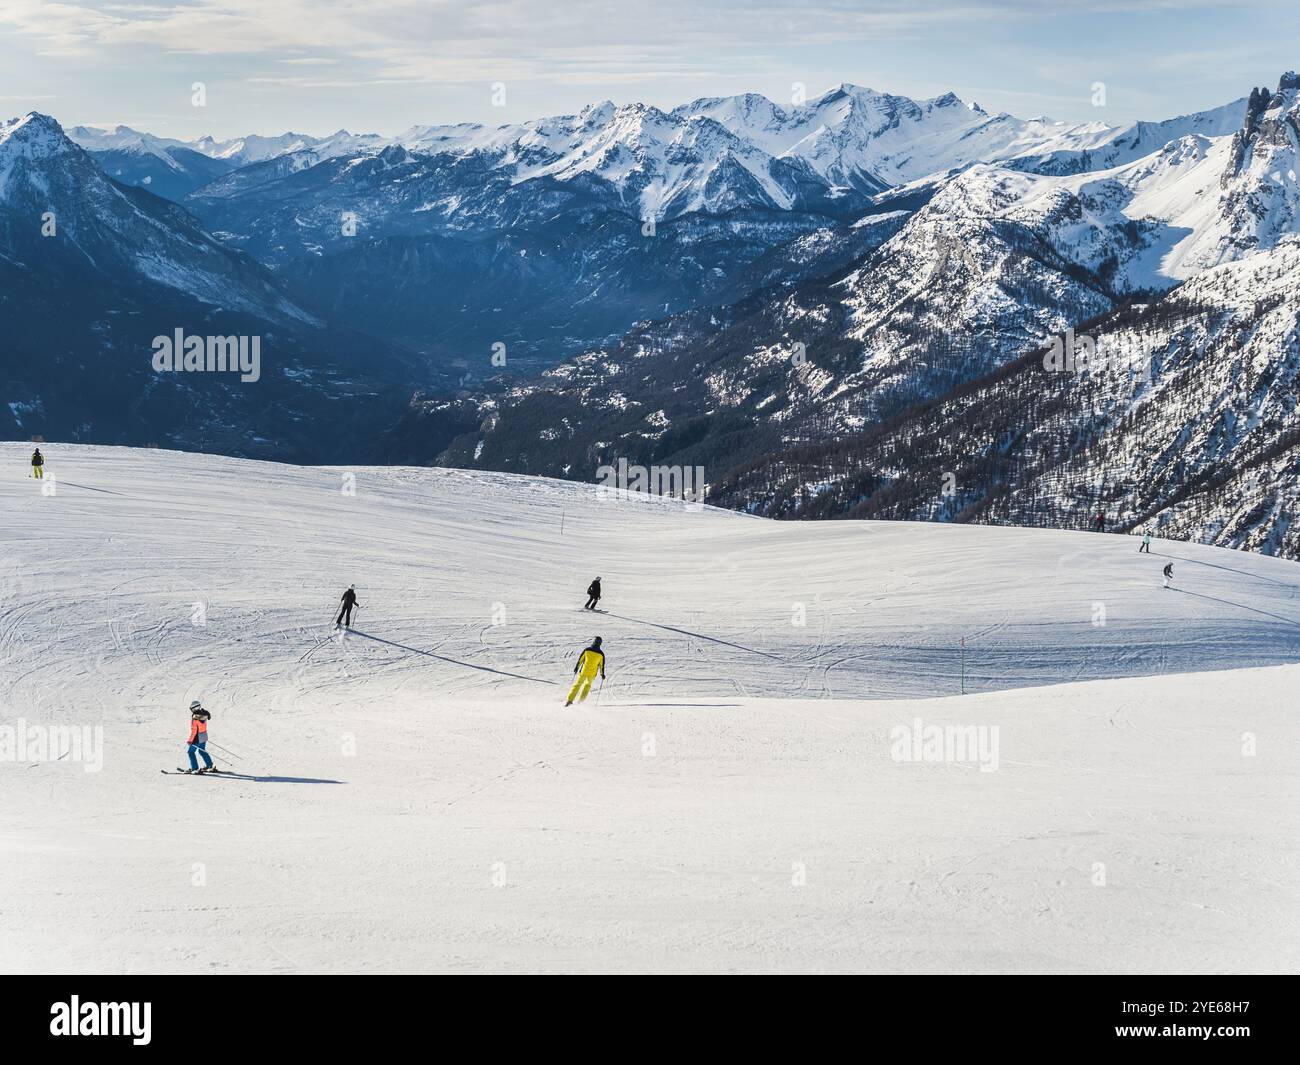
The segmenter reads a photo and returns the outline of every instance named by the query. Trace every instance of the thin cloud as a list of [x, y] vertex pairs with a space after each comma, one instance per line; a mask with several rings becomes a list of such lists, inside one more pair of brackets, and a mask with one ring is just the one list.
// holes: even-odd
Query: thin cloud
[[[1025, 101], [1030, 114], [1064, 107], [1063, 119], [1096, 117], [1086, 100], [1092, 81], [1124, 78], [1112, 99], [1155, 116], [1191, 97], [1198, 108], [1216, 103], [1203, 97], [1249, 69], [1265, 73], [1284, 48], [1289, 7], [1273, 0], [1228, 5], [1219, 0], [924, 0], [817, 0], [797, 6], [786, 0], [657, 0], [652, 13], [602, 0], [489, 0], [181, 0], [133, 4], [118, 0], [1, 0], [0, 26], [26, 70], [86, 82], [66, 98], [96, 113], [116, 99], [124, 112], [145, 108], [159, 91], [187, 102], [189, 80], [221, 81], [230, 91], [210, 96], [216, 122], [246, 125], [251, 114], [263, 121], [311, 123], [329, 103], [330, 117], [351, 105], [338, 90], [364, 87], [366, 104], [394, 122], [496, 118], [481, 102], [480, 87], [499, 81], [528, 88], [511, 92], [510, 119], [579, 107], [583, 97], [623, 96], [654, 101], [750, 90], [788, 97], [790, 83], [831, 84], [847, 80], [914, 96], [940, 78], [947, 88], [986, 82], [991, 69], [1007, 82], [1002, 89], [979, 89], [980, 103]], [[1141, 39], [1092, 38], [1062, 27], [1096, 23], [1122, 27], [1135, 16], [1169, 17], [1168, 53]], [[144, 75], [136, 83], [89, 86], [88, 70], [126, 63]], [[1273, 9], [1277, 32], [1261, 38], [1245, 7]], [[283, 90], [268, 111], [264, 89]], [[367, 122], [368, 112], [353, 108], [349, 120]], [[200, 121], [201, 115], [176, 113], [175, 122]], [[260, 94], [256, 105], [229, 87]]]

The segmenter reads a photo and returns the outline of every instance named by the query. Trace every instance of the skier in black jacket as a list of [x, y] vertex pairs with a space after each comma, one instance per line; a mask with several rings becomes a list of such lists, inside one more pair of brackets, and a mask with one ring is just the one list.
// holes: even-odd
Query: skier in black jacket
[[341, 609], [336, 620], [336, 628], [341, 625], [350, 628], [351, 615], [354, 606], [359, 607], [355, 593], [355, 585], [350, 585], [341, 598]]
[[598, 602], [601, 597], [601, 579], [598, 577], [592, 581], [587, 590], [588, 599], [583, 609], [595, 610]]

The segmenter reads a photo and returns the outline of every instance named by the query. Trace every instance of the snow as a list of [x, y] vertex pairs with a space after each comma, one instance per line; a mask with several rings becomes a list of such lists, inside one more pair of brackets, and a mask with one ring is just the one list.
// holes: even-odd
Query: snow
[[1016, 159], [1024, 155], [1087, 150], [1107, 142], [1122, 131], [1099, 123], [1071, 125], [1040, 118], [1024, 121], [1005, 114], [994, 117], [968, 107], [951, 93], [929, 100], [919, 101], [845, 83], [789, 112], [756, 95], [699, 100], [674, 110], [676, 116], [708, 116], [776, 157], [801, 158], [829, 181], [849, 183], [858, 173], [889, 185], [905, 184], [981, 161]]
[[169, 148], [188, 148], [187, 144], [179, 140], [158, 137], [138, 131], [123, 125], [119, 125], [110, 130], [96, 127], [78, 126], [66, 131], [68, 138], [88, 151], [125, 151], [140, 155], [149, 155], [158, 159], [171, 170], [178, 171], [183, 168], [168, 151]]
[[[895, 245], [915, 241], [912, 229], [934, 215], [1011, 219], [1038, 231], [1065, 258], [1094, 271], [1110, 260], [1120, 267], [1111, 283], [1119, 290], [1164, 289], [1256, 250], [1267, 250], [1300, 231], [1300, 199], [1295, 178], [1299, 149], [1293, 127], [1300, 117], [1296, 91], [1288, 88], [1263, 118], [1272, 122], [1273, 136], [1253, 135], [1239, 170], [1233, 162], [1242, 101], [1215, 110], [1160, 123], [1139, 123], [1132, 136], [1117, 139], [1108, 152], [1100, 152], [1088, 172], [1063, 176], [1013, 173], [1004, 168], [1018, 160], [976, 164], [944, 185], [932, 201], [895, 239]], [[1129, 235], [1136, 225], [1142, 232], [1138, 239]]]
[[11, 175], [16, 167], [24, 166], [29, 181], [35, 183], [41, 181], [41, 176], [34, 168], [24, 165], [44, 161], [63, 154], [66, 143], [58, 124], [52, 119], [35, 111], [21, 117], [0, 122], [0, 205], [14, 193], [10, 186]]
[[[1295, 971], [1300, 894], [1294, 708], [1300, 646], [1300, 569], [1278, 559], [1159, 541], [1141, 558], [1132, 537], [904, 523], [782, 523], [658, 500], [599, 500], [592, 485], [455, 470], [301, 468], [163, 451], [45, 445], [53, 497], [24, 477], [30, 445], [0, 444], [1, 722], [103, 726], [103, 770], [65, 761], [0, 762], [6, 801], [0, 805], [0, 972], [491, 971]], [[997, 729], [996, 761], [895, 761], [896, 732], [934, 726]], [[157, 772], [181, 763], [191, 698], [212, 710], [211, 740], [237, 753], [244, 777], [192, 779]], [[562, 708], [575, 653], [599, 631], [610, 659], [601, 701]], [[355, 581], [362, 606], [353, 635], [330, 636], [337, 595]], [[582, 591], [595, 572], [604, 576], [606, 615], [581, 613]], [[1158, 587], [1165, 558], [1176, 558], [1176, 591]], [[967, 690], [958, 695], [960, 637], [965, 637]]]
[[[183, 147], [239, 166], [297, 153], [299, 167], [348, 156], [356, 164], [392, 149], [462, 157], [477, 153], [516, 184], [544, 177], [564, 181], [594, 174], [614, 184], [643, 217], [667, 218], [694, 212], [725, 213], [742, 204], [786, 211], [800, 207], [808, 194], [835, 196], [854, 188], [865, 191], [922, 186], [975, 165], [989, 164], [1050, 174], [1113, 169], [1152, 157], [1179, 139], [1228, 142], [1242, 123], [1247, 101], [1242, 99], [1213, 110], [1159, 121], [1110, 126], [1099, 122], [1076, 124], [989, 114], [948, 94], [921, 101], [844, 83], [804, 104], [785, 109], [757, 94], [697, 100], [666, 112], [642, 103], [590, 105], [578, 113], [490, 127], [472, 123], [415, 126], [392, 138], [338, 131], [324, 138], [290, 133], [269, 137], [253, 135], [220, 142], [208, 136], [187, 142], [157, 137], [121, 125], [112, 130], [76, 126], [70, 137], [90, 150], [126, 150], [153, 154], [176, 168], [171, 151]], [[456, 209], [455, 200], [429, 202], [419, 209]]]

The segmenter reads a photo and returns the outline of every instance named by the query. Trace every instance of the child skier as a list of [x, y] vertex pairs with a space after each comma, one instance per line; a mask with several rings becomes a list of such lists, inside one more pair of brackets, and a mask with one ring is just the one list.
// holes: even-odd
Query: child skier
[[37, 479], [43, 479], [43, 470], [44, 458], [39, 448], [36, 448], [31, 459], [31, 463], [33, 470], [33, 476]]
[[[207, 723], [210, 719], [210, 714], [204, 709], [199, 701], [195, 700], [190, 705], [192, 717], [191, 728], [188, 739], [188, 754], [190, 765], [189, 773], [203, 773], [215, 771], [212, 760], [205, 750], [207, 738]], [[206, 764], [202, 770], [198, 768], [196, 753], [201, 756]]]
[[592, 683], [598, 672], [603, 683], [605, 676], [605, 657], [601, 648], [602, 638], [598, 636], [593, 639], [592, 644], [581, 653], [574, 669], [577, 679], [569, 693], [566, 707], [572, 705], [576, 696], [580, 702], [587, 698]]
[[355, 585], [350, 585], [341, 598], [341, 608], [335, 624], [336, 629], [340, 626], [350, 627], [351, 616], [354, 606], [359, 607], [355, 593]]
[[601, 597], [601, 579], [599, 576], [592, 581], [587, 590], [588, 599], [583, 609], [596, 610], [596, 605]]
[[1164, 588], [1170, 588], [1173, 580], [1173, 567], [1172, 562], [1168, 562], [1163, 570], [1164, 582]]
[[1151, 535], [1150, 530], [1144, 532], [1141, 544], [1139, 548], [1139, 553], [1150, 553]]

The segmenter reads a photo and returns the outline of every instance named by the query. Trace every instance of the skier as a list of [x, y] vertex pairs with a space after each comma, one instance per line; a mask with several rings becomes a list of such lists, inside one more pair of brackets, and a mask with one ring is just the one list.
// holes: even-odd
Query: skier
[[596, 610], [596, 605], [601, 597], [601, 578], [598, 576], [592, 581], [587, 590], [588, 599], [583, 609]]
[[[215, 771], [212, 760], [205, 750], [207, 738], [207, 723], [210, 719], [210, 714], [204, 709], [199, 701], [195, 700], [189, 705], [192, 716], [191, 728], [188, 739], [188, 754], [190, 765], [189, 773], [203, 773]], [[196, 753], [201, 756], [206, 764], [202, 770], [198, 768]]]
[[577, 696], [579, 703], [587, 698], [592, 683], [598, 672], [602, 681], [605, 679], [605, 656], [601, 648], [601, 637], [597, 636], [593, 640], [592, 644], [581, 653], [574, 669], [577, 679], [569, 692], [566, 707], [572, 705]]
[[36, 448], [31, 459], [31, 463], [33, 470], [33, 476], [37, 479], [43, 479], [43, 469], [44, 459], [39, 448]]
[[354, 606], [359, 607], [356, 598], [354, 585], [350, 585], [341, 598], [341, 608], [335, 624], [336, 629], [341, 625], [350, 628], [351, 615]]
[[1094, 519], [1094, 531], [1099, 532], [1104, 532], [1106, 517], [1104, 511], [1099, 508]]
[[1164, 588], [1171, 588], [1173, 577], [1173, 567], [1172, 562], [1168, 562], [1163, 570], [1164, 582]]
[[1139, 548], [1139, 553], [1150, 553], [1151, 535], [1150, 531], [1146, 530], [1143, 535], [1141, 544]]

